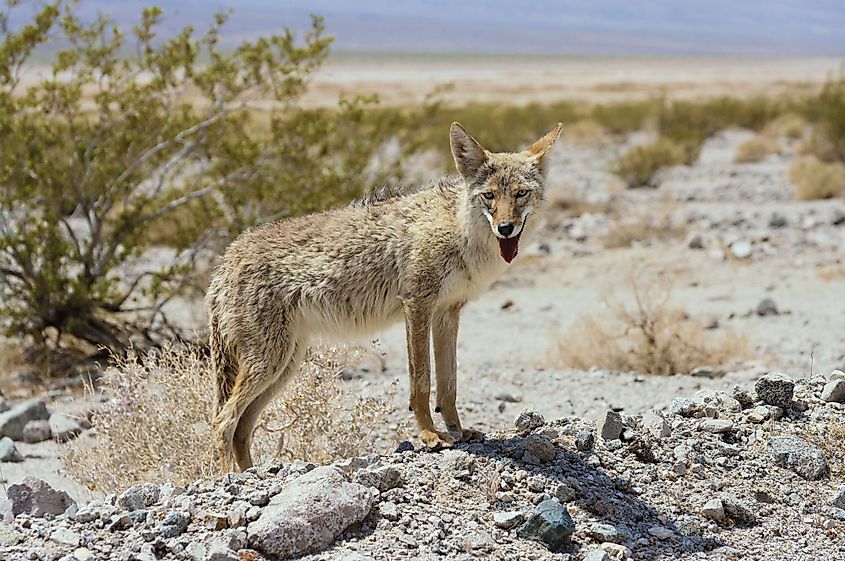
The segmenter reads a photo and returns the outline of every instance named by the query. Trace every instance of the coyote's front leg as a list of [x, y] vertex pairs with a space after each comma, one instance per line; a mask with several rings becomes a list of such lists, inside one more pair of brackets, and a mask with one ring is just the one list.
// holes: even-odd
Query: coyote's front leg
[[429, 448], [450, 447], [455, 440], [447, 433], [436, 431], [431, 415], [429, 402], [431, 385], [430, 376], [430, 358], [429, 354], [431, 323], [431, 308], [427, 305], [422, 305], [406, 300], [404, 306], [409, 364], [410, 388], [410, 407], [414, 412], [420, 431], [420, 436]]
[[457, 340], [460, 312], [463, 304], [459, 304], [438, 312], [433, 317], [433, 335], [437, 389], [437, 404], [436, 411], [441, 414], [449, 432], [462, 440], [475, 440], [483, 438], [482, 432], [462, 428], [456, 406], [457, 380]]

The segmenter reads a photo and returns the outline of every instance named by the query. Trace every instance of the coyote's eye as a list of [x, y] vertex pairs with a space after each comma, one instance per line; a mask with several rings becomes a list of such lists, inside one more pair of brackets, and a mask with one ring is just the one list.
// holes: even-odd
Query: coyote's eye
[[481, 194], [485, 199], [489, 200], [493, 200], [495, 198], [495, 194], [492, 192], [485, 192]]
[[525, 196], [528, 194], [528, 190], [524, 189], [521, 189], [517, 191], [516, 196], [517, 198]]

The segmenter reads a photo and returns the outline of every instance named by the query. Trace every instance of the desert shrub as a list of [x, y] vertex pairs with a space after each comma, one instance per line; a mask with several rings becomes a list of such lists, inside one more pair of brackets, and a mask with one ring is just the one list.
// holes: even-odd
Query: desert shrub
[[804, 135], [807, 127], [807, 121], [800, 115], [793, 112], [790, 112], [780, 115], [765, 125], [763, 132], [764, 134], [773, 138], [785, 138], [793, 140], [801, 139]]
[[752, 98], [748, 99], [728, 97], [718, 97], [701, 101], [674, 100], [661, 103], [657, 112], [656, 127], [659, 134], [672, 140], [685, 151], [685, 163], [694, 163], [705, 140], [719, 131], [732, 127], [741, 127], [759, 131], [769, 122], [790, 108], [787, 104], [778, 100], [767, 98]]
[[834, 162], [829, 163], [820, 160], [813, 156], [807, 156], [801, 158], [790, 167], [789, 178], [793, 185], [796, 199], [805, 200], [822, 199], [845, 195], [845, 164]]
[[814, 134], [820, 137], [816, 141], [816, 145], [825, 150], [814, 153], [823, 160], [845, 162], [845, 77], [840, 77], [828, 80], [821, 93], [809, 103], [807, 112], [811, 121], [815, 124]]
[[[196, 346], [165, 346], [142, 355], [131, 350], [108, 370], [99, 389], [109, 400], [94, 411], [91, 418], [96, 438], [75, 441], [62, 448], [62, 459], [70, 475], [90, 488], [106, 492], [119, 491], [139, 481], [186, 483], [218, 475], [218, 465], [211, 442], [210, 407], [214, 378], [206, 359]], [[339, 373], [360, 351], [330, 348], [316, 348], [309, 351], [298, 377], [280, 398], [271, 403], [262, 416], [253, 447], [258, 461], [296, 458], [320, 462], [373, 452], [375, 445], [370, 433], [383, 423], [387, 413], [394, 410], [391, 393], [377, 398], [358, 397], [351, 405], [344, 397]]]
[[[162, 13], [157, 7], [146, 10], [129, 36], [105, 15], [88, 22], [75, 15], [76, 3], [60, 0], [40, 5], [29, 24], [7, 25], [18, 3], [8, 0], [0, 8], [0, 329], [23, 339], [42, 356], [71, 348], [120, 350], [129, 344], [148, 345], [186, 334], [167, 316], [168, 304], [192, 284], [196, 267], [238, 232], [257, 223], [337, 205], [365, 192], [371, 184], [399, 181], [402, 150], [391, 156], [381, 148], [404, 128], [405, 113], [367, 119], [371, 99], [343, 100], [337, 109], [299, 110], [296, 104], [310, 74], [324, 61], [331, 41], [318, 17], [300, 38], [288, 30], [229, 49], [219, 48], [218, 41], [227, 16], [221, 14], [203, 35], [189, 28], [169, 38], [158, 38]], [[20, 82], [21, 69], [49, 39], [57, 48], [45, 77], [28, 86]], [[165, 260], [148, 258], [153, 243], [172, 247]]]
[[589, 112], [589, 118], [597, 122], [610, 133], [617, 135], [626, 134], [643, 129], [651, 119], [655, 117], [657, 106], [655, 100], [644, 100], [640, 101], [625, 101], [595, 105]]
[[687, 373], [700, 366], [718, 367], [730, 359], [741, 357], [746, 353], [746, 339], [731, 331], [727, 331], [720, 337], [707, 333], [702, 324], [672, 302], [672, 289], [671, 280], [640, 267], [631, 271], [626, 278], [627, 293], [621, 296], [618, 291], [612, 291], [606, 299], [604, 313], [580, 317], [573, 324], [559, 343], [560, 358], [565, 366], [585, 370], [593, 367], [658, 375], [671, 375], [677, 373]]
[[606, 141], [606, 135], [603, 127], [597, 121], [590, 119], [581, 119], [570, 125], [565, 128], [562, 133], [563, 139], [567, 142], [576, 145], [585, 145], [601, 143]]
[[621, 178], [629, 188], [633, 188], [645, 186], [654, 186], [653, 181], [657, 172], [666, 167], [682, 164], [686, 159], [683, 148], [667, 138], [661, 138], [652, 143], [634, 146], [623, 154], [616, 163], [613, 172]]
[[627, 248], [639, 243], [657, 241], [664, 241], [682, 238], [686, 233], [685, 226], [676, 222], [673, 218], [673, 205], [667, 201], [663, 201], [659, 207], [648, 212], [613, 212], [614, 221], [608, 231], [601, 236], [601, 242], [607, 249], [622, 248]]
[[779, 153], [779, 147], [777, 141], [763, 134], [758, 134], [742, 143], [737, 149], [734, 158], [734, 163], [751, 163], [760, 161], [769, 155]]

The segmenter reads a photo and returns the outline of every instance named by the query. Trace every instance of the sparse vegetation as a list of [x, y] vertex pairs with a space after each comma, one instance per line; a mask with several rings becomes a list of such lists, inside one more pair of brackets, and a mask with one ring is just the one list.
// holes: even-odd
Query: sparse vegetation
[[814, 133], [816, 146], [823, 149], [815, 153], [818, 157], [827, 161], [837, 161], [845, 163], [845, 77], [841, 76], [837, 78], [829, 80], [820, 94], [808, 106], [807, 111], [816, 128]]
[[654, 179], [657, 172], [666, 167], [682, 164], [686, 161], [685, 153], [682, 147], [667, 138], [662, 138], [649, 144], [635, 146], [623, 154], [616, 163], [614, 171], [626, 184], [630, 188], [634, 188], [646, 186], [654, 186]]
[[581, 119], [563, 129], [562, 136], [564, 141], [574, 145], [581, 145], [598, 144], [606, 141], [607, 137], [603, 127], [597, 121], [590, 119]]
[[686, 233], [686, 228], [673, 219], [673, 207], [668, 201], [664, 201], [656, 212], [618, 213], [610, 228], [602, 237], [602, 243], [607, 249], [626, 248], [642, 242], [664, 241], [682, 238]]
[[719, 367], [728, 360], [744, 356], [748, 350], [744, 337], [726, 330], [721, 337], [706, 332], [702, 324], [672, 302], [671, 280], [641, 267], [632, 270], [626, 277], [627, 294], [612, 291], [606, 300], [604, 313], [581, 317], [572, 325], [559, 344], [560, 357], [565, 366], [585, 370], [595, 367], [621, 371], [633, 371], [646, 374], [669, 375], [688, 372], [700, 366]]
[[[210, 29], [198, 36], [191, 27], [165, 40], [157, 37], [163, 12], [157, 8], [147, 9], [128, 37], [106, 15], [86, 22], [75, 15], [76, 4], [59, 1], [41, 5], [28, 25], [5, 26], [15, 13], [18, 2], [6, 2], [0, 10], [0, 327], [9, 335], [25, 338], [35, 360], [79, 349], [92, 354], [103, 348], [118, 352], [129, 344], [146, 345], [185, 335], [167, 316], [168, 303], [196, 286], [194, 272], [228, 239], [253, 224], [337, 205], [365, 192], [372, 184], [397, 181], [402, 149], [393, 158], [381, 149], [388, 139], [401, 138], [398, 113], [365, 120], [369, 99], [346, 100], [335, 110], [299, 110], [294, 104], [311, 72], [325, 60], [331, 40], [318, 17], [300, 39], [289, 31], [224, 50], [217, 44], [227, 16], [219, 14]], [[21, 70], [49, 39], [62, 45], [45, 77], [28, 87], [20, 82]], [[148, 256], [152, 243], [169, 245], [174, 251]], [[255, 110], [258, 99], [266, 110]]]
[[[210, 441], [210, 406], [208, 397], [213, 394], [213, 376], [202, 353], [195, 347], [166, 346], [142, 356], [133, 351], [118, 359], [106, 374], [100, 391], [110, 399], [92, 414], [96, 438], [71, 443], [62, 448], [62, 458], [70, 474], [90, 488], [106, 492], [121, 490], [139, 481], [189, 483], [197, 479], [217, 476], [218, 465]], [[256, 439], [256, 450], [260, 460], [275, 457], [286, 459], [296, 458], [320, 462], [372, 452], [375, 444], [369, 433], [384, 421], [386, 413], [395, 409], [390, 394], [376, 398], [359, 397], [349, 409], [345, 408], [339, 373], [358, 352], [329, 348], [316, 348], [310, 351], [296, 380], [283, 396], [265, 409]]]
[[804, 137], [807, 127], [807, 121], [802, 116], [792, 112], [788, 112], [777, 117], [768, 123], [763, 130], [763, 134], [773, 139], [782, 138], [786, 138], [792, 140], [798, 140]]
[[752, 163], [761, 161], [768, 155], [779, 153], [779, 147], [777, 141], [763, 134], [758, 134], [741, 144], [736, 151], [734, 158], [734, 163]]
[[828, 163], [820, 160], [813, 156], [805, 156], [793, 164], [789, 171], [789, 177], [794, 189], [796, 200], [825, 199], [845, 195], [845, 164], [837, 162]]

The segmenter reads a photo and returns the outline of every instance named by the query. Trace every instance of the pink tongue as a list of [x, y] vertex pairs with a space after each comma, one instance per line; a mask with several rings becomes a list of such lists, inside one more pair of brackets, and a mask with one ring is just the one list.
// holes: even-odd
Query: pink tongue
[[498, 238], [498, 241], [502, 258], [509, 264], [514, 259], [518, 252], [519, 235], [515, 236], [515, 237], [506, 239]]

